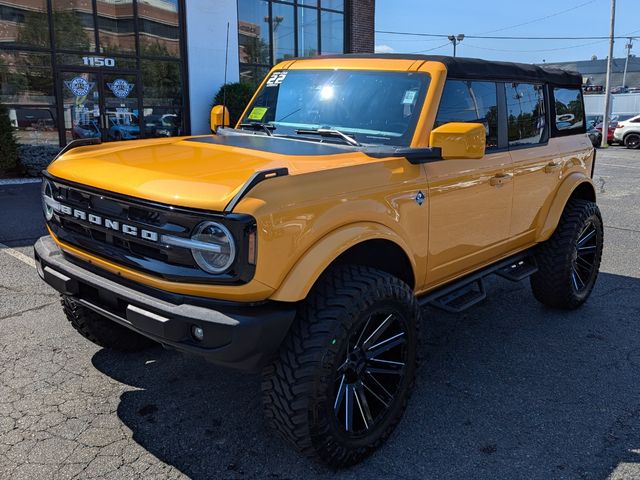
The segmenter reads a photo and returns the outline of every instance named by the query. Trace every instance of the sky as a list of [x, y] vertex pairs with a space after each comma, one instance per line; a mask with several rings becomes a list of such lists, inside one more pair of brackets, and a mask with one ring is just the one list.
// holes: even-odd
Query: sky
[[[436, 34], [455, 34], [499, 36], [556, 37], [596, 37], [609, 35], [611, 0], [452, 0], [444, 1], [424, 0], [376, 0], [376, 30], [375, 43], [377, 52], [420, 53], [439, 55], [452, 55], [453, 46], [446, 38], [431, 38], [380, 33], [379, 30]], [[457, 56], [532, 63], [588, 60], [594, 55], [601, 59], [608, 56], [608, 40], [498, 40], [466, 38], [457, 47]], [[616, 0], [615, 36], [637, 35], [632, 52], [640, 56], [640, 0]], [[624, 57], [626, 40], [617, 39], [614, 46], [614, 58]]]

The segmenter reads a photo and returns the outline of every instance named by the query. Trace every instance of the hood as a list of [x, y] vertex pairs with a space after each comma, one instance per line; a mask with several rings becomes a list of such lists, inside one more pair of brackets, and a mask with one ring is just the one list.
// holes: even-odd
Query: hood
[[128, 141], [75, 148], [66, 153], [48, 167], [48, 172], [55, 177], [111, 192], [170, 205], [218, 211], [222, 210], [253, 174], [259, 171], [287, 167], [291, 176], [332, 168], [341, 168], [375, 160], [353, 147], [257, 135], [209, 135], [211, 136]]

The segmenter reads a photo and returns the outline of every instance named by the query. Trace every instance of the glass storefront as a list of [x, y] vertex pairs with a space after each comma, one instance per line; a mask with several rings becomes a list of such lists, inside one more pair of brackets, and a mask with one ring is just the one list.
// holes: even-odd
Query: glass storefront
[[272, 65], [284, 60], [297, 57], [344, 53], [345, 41], [344, 0], [238, 0], [239, 28], [239, 56], [241, 81], [254, 85], [264, 77]]
[[0, 0], [0, 102], [8, 106], [11, 121], [16, 129], [18, 142], [22, 144], [60, 146], [78, 138], [100, 138], [104, 141], [181, 135], [188, 131], [187, 105], [183, 94], [185, 78], [183, 30], [183, 3], [178, 0], [23, 0], [19, 2]]

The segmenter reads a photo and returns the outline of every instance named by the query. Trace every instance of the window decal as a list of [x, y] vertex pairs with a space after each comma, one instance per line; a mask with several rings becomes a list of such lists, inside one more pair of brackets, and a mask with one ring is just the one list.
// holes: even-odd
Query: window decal
[[115, 96], [119, 98], [127, 98], [130, 93], [133, 90], [134, 86], [123, 79], [117, 79], [111, 83], [107, 83], [108, 88], [112, 91]]
[[264, 117], [268, 109], [268, 107], [254, 107], [248, 116], [249, 121], [250, 120], [261, 121]]
[[94, 86], [94, 82], [89, 82], [84, 78], [79, 76], [64, 82], [66, 87], [77, 97], [83, 97], [87, 96]]
[[287, 72], [276, 72], [271, 75], [266, 84], [267, 87], [274, 87], [278, 86], [283, 82], [287, 75]]

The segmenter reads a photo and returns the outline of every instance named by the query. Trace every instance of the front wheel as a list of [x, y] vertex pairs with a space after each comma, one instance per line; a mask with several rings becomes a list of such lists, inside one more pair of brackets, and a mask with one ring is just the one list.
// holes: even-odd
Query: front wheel
[[392, 432], [403, 414], [413, 385], [417, 361], [418, 326], [420, 321], [420, 311], [411, 288], [400, 280], [384, 272], [362, 266], [343, 266], [325, 275], [300, 307], [298, 316], [275, 361], [265, 369], [262, 389], [265, 414], [268, 421], [294, 448], [333, 467], [343, 467], [357, 463], [377, 449]]
[[586, 200], [572, 199], [567, 204], [554, 234], [540, 246], [536, 254], [538, 271], [531, 276], [532, 291], [536, 299], [545, 305], [553, 308], [574, 309], [583, 304], [589, 296], [594, 286], [599, 270], [603, 246], [603, 225], [600, 212], [596, 203]]

